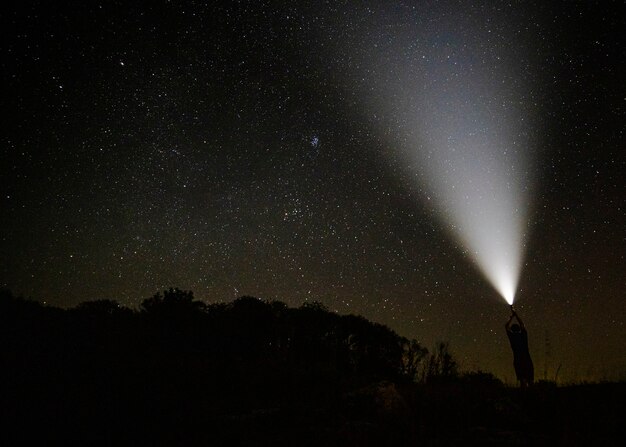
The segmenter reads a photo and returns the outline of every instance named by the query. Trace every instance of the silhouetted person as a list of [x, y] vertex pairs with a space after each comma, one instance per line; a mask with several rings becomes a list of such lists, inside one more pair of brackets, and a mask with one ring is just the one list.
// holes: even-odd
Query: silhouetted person
[[[527, 332], [522, 321], [511, 306], [512, 314], [505, 326], [508, 337], [513, 351], [514, 359], [514, 366], [517, 378], [522, 388], [528, 387], [534, 380], [534, 368], [531, 357], [529, 353]], [[518, 323], [512, 323], [515, 318]]]

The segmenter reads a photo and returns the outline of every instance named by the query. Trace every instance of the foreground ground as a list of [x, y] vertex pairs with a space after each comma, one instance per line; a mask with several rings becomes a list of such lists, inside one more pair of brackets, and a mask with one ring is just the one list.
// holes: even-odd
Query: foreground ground
[[318, 305], [292, 309], [279, 302], [264, 302], [250, 297], [208, 307], [194, 300], [192, 294], [175, 290], [145, 300], [139, 312], [121, 307], [114, 302], [92, 302], [65, 311], [0, 293], [0, 446], [49, 445], [225, 446], [229, 445], [266, 446], [614, 446], [623, 445], [626, 392], [626, 382], [559, 387], [542, 382], [527, 390], [507, 387], [486, 373], [459, 373], [444, 345], [433, 353], [383, 327], [357, 316], [339, 316]]

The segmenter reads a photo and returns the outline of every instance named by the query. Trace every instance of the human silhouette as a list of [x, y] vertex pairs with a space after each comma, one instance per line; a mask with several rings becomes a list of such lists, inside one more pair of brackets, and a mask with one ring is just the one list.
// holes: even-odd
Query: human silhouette
[[[514, 367], [517, 378], [520, 383], [521, 388], [525, 388], [532, 384], [534, 380], [534, 368], [528, 347], [528, 338], [526, 329], [522, 321], [511, 305], [512, 314], [505, 326], [508, 337], [513, 351], [514, 359]], [[513, 323], [514, 318], [518, 323]]]

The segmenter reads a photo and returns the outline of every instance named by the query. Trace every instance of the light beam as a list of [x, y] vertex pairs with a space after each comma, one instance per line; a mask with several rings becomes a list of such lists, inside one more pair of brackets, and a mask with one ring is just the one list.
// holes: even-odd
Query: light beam
[[[434, 198], [439, 217], [493, 287], [511, 305], [514, 300], [522, 268], [531, 184], [529, 175], [535, 138], [532, 132], [535, 103], [531, 87], [525, 81], [530, 66], [521, 48], [513, 48], [513, 42], [522, 42], [520, 36], [507, 36], [507, 24], [494, 22], [491, 17], [471, 15], [477, 11], [460, 11], [448, 14], [425, 8], [413, 15], [381, 14], [382, 22], [374, 25], [386, 32], [382, 35], [372, 34], [368, 56], [371, 62], [362, 77], [371, 81], [365, 93], [377, 117], [383, 112], [385, 130], [423, 195]], [[498, 33], [491, 33], [494, 26], [498, 27]]]

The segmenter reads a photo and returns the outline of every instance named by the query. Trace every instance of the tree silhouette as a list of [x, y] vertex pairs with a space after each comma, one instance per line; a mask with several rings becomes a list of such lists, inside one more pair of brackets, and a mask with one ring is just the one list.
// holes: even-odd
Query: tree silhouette
[[205, 304], [201, 301], [194, 300], [193, 293], [192, 291], [184, 291], [177, 288], [170, 288], [169, 290], [165, 290], [162, 295], [159, 291], [150, 298], [144, 300], [141, 304], [141, 310], [148, 313], [157, 312], [172, 312], [190, 310], [202, 310], [205, 308]]
[[458, 376], [458, 365], [451, 354], [449, 348], [449, 343], [445, 342], [439, 342], [436, 347], [434, 352], [430, 354], [426, 366], [424, 377], [424, 381], [427, 382], [434, 380], [447, 380], [459, 377]]
[[423, 368], [424, 359], [426, 359], [428, 355], [428, 350], [420, 345], [415, 339], [409, 340], [403, 337], [402, 341], [403, 355], [402, 359], [403, 363], [403, 372], [405, 376], [411, 380], [415, 381], [419, 380], [419, 376], [420, 372]]
[[[11, 428], [35, 421], [46, 442], [103, 439], [105, 444], [164, 445], [227, 445], [457, 445], [460, 439], [497, 440], [502, 429], [523, 431], [535, 419], [534, 429], [557, 446], [560, 431], [550, 432], [545, 422], [574, 407], [559, 400], [557, 390], [535, 389], [536, 394], [547, 391], [551, 394], [531, 396], [521, 406], [512, 401], [516, 396], [493, 376], [480, 372], [461, 375], [447, 343], [439, 343], [431, 354], [415, 340], [404, 339], [389, 328], [356, 315], [338, 315], [315, 301], [294, 309], [281, 302], [242, 297], [230, 303], [205, 304], [194, 299], [193, 293], [172, 288], [144, 300], [138, 312], [127, 308], [112, 300], [90, 301], [67, 310], [46, 306], [0, 291], [0, 395], [1, 445], [19, 444], [4, 441]], [[622, 415], [614, 403], [621, 388], [605, 388], [595, 401], [582, 392], [569, 396], [583, 408], [592, 408], [597, 413], [595, 435], [610, 436], [616, 429], [606, 423]], [[578, 425], [589, 428], [589, 421], [566, 414], [560, 419], [572, 432]], [[30, 430], [16, 430], [22, 445], [31, 445]], [[535, 412], [522, 413], [532, 404]]]

